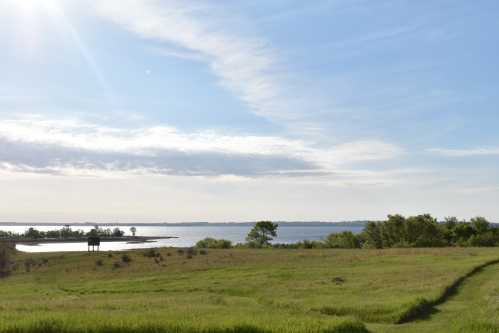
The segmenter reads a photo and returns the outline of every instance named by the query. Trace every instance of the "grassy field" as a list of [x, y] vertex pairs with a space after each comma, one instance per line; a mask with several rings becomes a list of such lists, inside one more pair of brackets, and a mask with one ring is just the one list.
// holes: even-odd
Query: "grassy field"
[[[499, 300], [499, 265], [492, 265], [466, 280], [456, 295], [437, 308], [437, 312], [426, 320], [396, 325], [421, 304], [421, 299], [436, 300], [449, 285], [478, 265], [499, 258], [499, 250], [483, 248], [356, 250], [252, 250], [248, 249], [212, 250], [191, 257], [174, 249], [163, 248], [156, 257], [144, 257], [145, 251], [99, 253], [15, 254], [17, 270], [9, 277], [0, 281], [0, 332], [239, 332], [389, 332], [497, 332]], [[121, 259], [124, 253], [132, 260], [128, 264]]]
[[499, 265], [492, 265], [465, 281], [457, 293], [442, 305], [436, 307], [429, 317], [409, 323], [401, 325], [370, 325], [370, 329], [374, 332], [412, 333], [415, 332], [427, 333], [438, 332], [453, 332], [494, 333], [499, 332]]

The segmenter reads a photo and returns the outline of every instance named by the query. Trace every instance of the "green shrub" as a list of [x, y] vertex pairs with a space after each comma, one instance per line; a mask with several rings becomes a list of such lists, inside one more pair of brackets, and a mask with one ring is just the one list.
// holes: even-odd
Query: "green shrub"
[[154, 258], [152, 257], [156, 257], [161, 254], [158, 253], [160, 252], [158, 252], [153, 248], [149, 248], [151, 249], [147, 249], [143, 254], [145, 257]]
[[481, 234], [477, 234], [470, 237], [467, 243], [471, 246], [478, 247], [482, 246], [489, 247], [497, 245], [498, 241], [497, 237], [492, 231], [488, 231]]
[[297, 243], [299, 249], [300, 248], [309, 249], [322, 248], [326, 247], [326, 244], [324, 242], [320, 241], [315, 241], [317, 240], [312, 241], [308, 240], [304, 240], [304, 241]]
[[350, 231], [343, 231], [345, 232], [331, 234], [327, 237], [326, 242], [327, 245], [332, 248], [347, 248], [351, 249], [356, 248], [360, 248], [361, 244], [359, 238]]
[[31, 272], [32, 267], [36, 266], [36, 261], [34, 259], [30, 258], [29, 258], [24, 261], [25, 272]]
[[222, 249], [227, 249], [232, 248], [232, 242], [228, 240], [222, 239], [216, 239], [208, 237], [199, 241], [196, 243], [195, 247], [200, 248]]
[[121, 257], [122, 262], [125, 263], [130, 263], [132, 261], [131, 257], [127, 254], [123, 254]]

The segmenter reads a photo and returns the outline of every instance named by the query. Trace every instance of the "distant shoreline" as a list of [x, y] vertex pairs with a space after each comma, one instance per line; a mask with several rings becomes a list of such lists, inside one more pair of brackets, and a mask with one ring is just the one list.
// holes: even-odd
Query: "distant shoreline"
[[[19, 245], [36, 245], [50, 243], [87, 243], [87, 236], [82, 238], [66, 238], [56, 239], [52, 238], [48, 239], [22, 239], [16, 240], [0, 239], [0, 241], [11, 241]], [[179, 237], [173, 236], [156, 236], [158, 237], [150, 236], [126, 236], [122, 237], [101, 237], [99, 242], [115, 242], [138, 243], [142, 243], [155, 242], [156, 240], [177, 238]]]
[[[97, 225], [102, 227], [117, 226], [147, 226], [156, 227], [179, 226], [193, 227], [198, 226], [252, 226], [257, 222], [174, 222], [146, 223], [136, 222], [138, 223], [122, 222], [111, 223], [85, 222], [64, 223], [56, 222], [0, 222], [0, 226], [60, 226], [83, 227], [92, 227]], [[357, 226], [361, 227], [370, 221], [347, 221], [341, 222], [303, 221], [274, 221], [281, 226]]]

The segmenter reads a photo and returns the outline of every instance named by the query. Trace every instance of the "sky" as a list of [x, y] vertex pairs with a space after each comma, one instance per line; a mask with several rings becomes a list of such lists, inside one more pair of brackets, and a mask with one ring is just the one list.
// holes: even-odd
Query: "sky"
[[0, 0], [0, 221], [69, 222], [99, 221], [114, 222], [251, 221], [263, 219], [297, 221], [331, 221], [381, 219], [390, 214], [472, 217], [480, 215], [499, 223], [499, 33], [499, 1], [315, 0], [194, 1], [178, 0]]

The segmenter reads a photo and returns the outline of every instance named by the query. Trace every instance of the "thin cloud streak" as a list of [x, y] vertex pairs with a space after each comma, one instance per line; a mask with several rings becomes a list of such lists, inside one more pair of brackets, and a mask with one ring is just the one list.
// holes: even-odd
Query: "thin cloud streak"
[[478, 148], [462, 149], [458, 149], [436, 148], [432, 148], [427, 150], [428, 152], [444, 156], [451, 157], [467, 157], [490, 156], [499, 156], [499, 148], [489, 147], [476, 147]]

